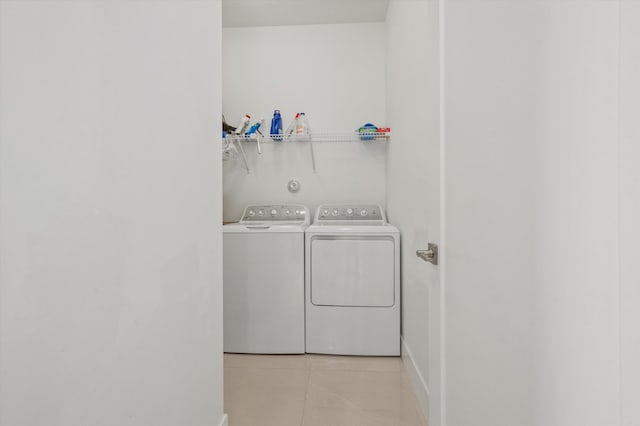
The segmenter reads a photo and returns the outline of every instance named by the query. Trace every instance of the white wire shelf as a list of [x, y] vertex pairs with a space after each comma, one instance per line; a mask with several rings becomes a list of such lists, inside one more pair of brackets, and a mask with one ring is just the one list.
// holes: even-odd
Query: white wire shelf
[[241, 156], [246, 171], [250, 174], [250, 170], [245, 152], [242, 146], [243, 142], [248, 143], [252, 142], [256, 144], [258, 154], [262, 154], [261, 145], [265, 143], [272, 144], [309, 143], [311, 159], [314, 173], [317, 171], [313, 144], [317, 142], [360, 142], [364, 144], [369, 144], [379, 142], [387, 142], [390, 138], [391, 132], [376, 132], [362, 134], [357, 131], [348, 133], [314, 133], [311, 135], [292, 135], [286, 136], [282, 135], [278, 138], [274, 139], [268, 135], [228, 135], [223, 140], [223, 154], [232, 157], [233, 155], [232, 151], [237, 150]]
[[286, 136], [282, 135], [279, 140], [274, 139], [268, 135], [249, 136], [243, 135], [227, 135], [227, 138], [231, 138], [235, 140], [244, 142], [275, 143], [309, 142], [361, 142], [365, 143], [381, 141], [388, 141], [391, 136], [391, 132], [381, 132], [362, 134], [356, 131], [347, 133], [313, 133], [311, 136], [295, 135]]

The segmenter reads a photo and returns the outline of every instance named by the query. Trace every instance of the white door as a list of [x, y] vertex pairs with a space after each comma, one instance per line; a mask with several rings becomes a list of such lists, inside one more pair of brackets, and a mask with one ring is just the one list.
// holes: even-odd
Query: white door
[[388, 146], [388, 163], [387, 210], [390, 223], [400, 228], [402, 244], [402, 349], [404, 361], [416, 394], [432, 426], [440, 426], [440, 393], [441, 305], [440, 267], [424, 261], [416, 256], [416, 250], [427, 249], [429, 242], [440, 244], [440, 107], [438, 1], [391, 1], [389, 5], [387, 17], [387, 116], [394, 135]]
[[620, 235], [628, 235], [618, 221], [628, 213], [619, 207], [629, 169], [618, 169], [634, 156], [620, 140], [630, 122], [637, 123], [638, 108], [624, 109], [632, 87], [625, 84], [625, 40], [638, 40], [620, 27], [621, 18], [632, 16], [632, 9], [620, 8], [620, 2], [531, 1], [513, 2], [446, 2], [446, 182], [446, 424], [450, 426], [631, 425], [620, 421], [620, 377], [630, 377], [620, 363], [620, 304], [629, 302], [620, 273]]

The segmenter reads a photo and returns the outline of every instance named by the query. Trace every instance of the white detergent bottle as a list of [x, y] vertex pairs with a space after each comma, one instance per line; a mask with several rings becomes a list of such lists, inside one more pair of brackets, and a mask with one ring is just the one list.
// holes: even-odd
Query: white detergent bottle
[[247, 130], [249, 126], [250, 122], [250, 116], [251, 115], [247, 114], [241, 119], [241, 121], [236, 130], [235, 133], [239, 135], [243, 135]]
[[297, 125], [298, 120], [300, 116], [300, 113], [296, 113], [294, 120], [290, 123], [284, 135], [288, 138], [295, 135], [295, 132]]
[[311, 133], [308, 121], [305, 113], [301, 112], [298, 118], [296, 125], [295, 134], [298, 139], [306, 140], [310, 138]]

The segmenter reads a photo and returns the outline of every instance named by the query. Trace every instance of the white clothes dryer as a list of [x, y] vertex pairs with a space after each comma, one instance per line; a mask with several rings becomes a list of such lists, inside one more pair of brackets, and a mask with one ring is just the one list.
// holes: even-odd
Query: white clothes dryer
[[387, 223], [384, 212], [379, 205], [321, 205], [316, 211], [314, 223], [307, 228], [305, 235], [305, 295], [306, 317], [306, 352], [313, 353], [347, 355], [400, 356], [400, 234], [397, 228]]
[[224, 351], [235, 353], [283, 354], [305, 353], [304, 304], [304, 232], [310, 221], [308, 208], [298, 205], [257, 205], [247, 207], [238, 223], [223, 226], [223, 271]]

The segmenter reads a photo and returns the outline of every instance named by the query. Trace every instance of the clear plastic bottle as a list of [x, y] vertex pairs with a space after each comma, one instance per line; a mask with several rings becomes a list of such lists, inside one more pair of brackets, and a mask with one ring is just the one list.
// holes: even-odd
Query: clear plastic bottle
[[283, 132], [282, 125], [282, 120], [281, 115], [279, 110], [274, 110], [273, 117], [271, 123], [270, 134], [271, 138], [275, 141], [281, 141]]
[[296, 113], [294, 120], [293, 120], [287, 128], [285, 135], [288, 138], [294, 135], [296, 130], [298, 120], [300, 116], [300, 113]]
[[298, 118], [296, 123], [295, 134], [298, 139], [307, 139], [310, 137], [311, 133], [307, 118], [304, 112], [301, 112]]

